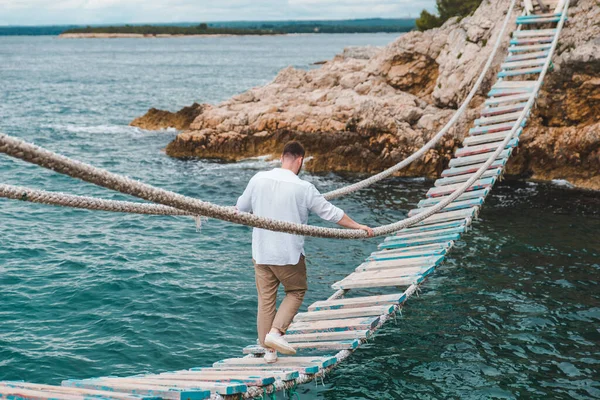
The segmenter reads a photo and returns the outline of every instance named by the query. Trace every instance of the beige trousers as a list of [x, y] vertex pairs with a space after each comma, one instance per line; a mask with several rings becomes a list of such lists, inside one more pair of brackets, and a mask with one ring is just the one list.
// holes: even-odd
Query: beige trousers
[[[281, 266], [254, 264], [255, 268], [255, 275], [258, 298], [258, 305], [257, 324], [259, 340], [262, 346], [266, 335], [273, 327], [284, 333], [288, 328], [301, 305], [307, 289], [307, 277], [305, 259], [302, 254], [299, 262], [294, 265], [285, 265]], [[276, 305], [278, 288], [280, 284], [283, 284], [286, 295], [277, 311]]]

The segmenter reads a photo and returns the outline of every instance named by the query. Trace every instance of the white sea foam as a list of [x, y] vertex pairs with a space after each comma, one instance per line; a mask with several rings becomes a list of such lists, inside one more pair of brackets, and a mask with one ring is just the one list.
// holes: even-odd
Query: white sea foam
[[565, 187], [569, 188], [573, 188], [575, 186], [568, 181], [563, 179], [555, 179], [551, 181], [551, 183], [557, 186]]

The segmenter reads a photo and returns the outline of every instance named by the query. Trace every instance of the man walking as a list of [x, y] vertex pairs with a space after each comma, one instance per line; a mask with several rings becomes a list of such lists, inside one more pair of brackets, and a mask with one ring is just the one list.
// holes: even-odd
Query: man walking
[[[296, 350], [290, 346], [283, 337], [302, 303], [307, 287], [307, 277], [304, 250], [304, 236], [277, 232], [254, 227], [252, 238], [252, 250], [258, 296], [258, 309], [257, 322], [259, 343], [267, 349], [265, 360], [271, 363], [277, 361], [277, 351], [286, 354], [295, 354]], [[281, 155], [281, 168], [257, 173], [250, 181], [246, 189], [237, 202], [237, 210], [245, 212], [251, 212], [255, 215], [297, 223], [307, 224], [309, 211], [313, 212], [323, 219], [347, 228], [365, 230], [369, 236], [373, 235], [372, 228], [357, 223], [347, 216], [344, 211], [328, 202], [312, 184], [297, 177], [304, 162], [305, 150], [300, 143], [293, 141], [286, 144]], [[278, 310], [276, 309], [277, 291], [280, 284], [283, 284], [286, 295]]]

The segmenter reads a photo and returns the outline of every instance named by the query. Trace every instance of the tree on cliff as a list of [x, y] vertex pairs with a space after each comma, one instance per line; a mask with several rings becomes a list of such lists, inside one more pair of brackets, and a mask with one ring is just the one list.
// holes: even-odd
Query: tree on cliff
[[436, 0], [437, 15], [432, 14], [425, 10], [422, 11], [420, 16], [416, 21], [417, 29], [421, 31], [441, 26], [447, 20], [455, 16], [462, 17], [468, 16], [476, 10], [480, 4], [482, 0]]

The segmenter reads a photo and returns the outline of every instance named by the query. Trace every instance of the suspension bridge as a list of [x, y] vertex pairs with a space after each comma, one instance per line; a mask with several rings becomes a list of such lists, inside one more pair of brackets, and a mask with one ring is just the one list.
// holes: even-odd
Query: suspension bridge
[[[275, 364], [267, 364], [263, 359], [264, 349], [257, 345], [248, 345], [238, 357], [216, 361], [212, 366], [195, 366], [187, 370], [122, 377], [101, 377], [79, 380], [66, 380], [59, 386], [19, 382], [0, 382], [0, 398], [45, 400], [56, 399], [80, 400], [87, 399], [127, 400], [132, 399], [167, 399], [180, 400], [274, 398], [279, 391], [290, 397], [296, 394], [296, 387], [323, 377], [367, 342], [384, 323], [394, 317], [407, 299], [417, 291], [419, 286], [442, 262], [454, 244], [473, 222], [495, 183], [499, 180], [525, 126], [546, 75], [552, 67], [552, 58], [569, 9], [569, 0], [525, 0], [509, 43], [508, 51], [478, 118], [449, 164], [417, 207], [409, 212], [407, 219], [374, 229], [376, 236], [387, 236], [374, 252], [348, 276], [331, 286], [337, 291], [327, 299], [310, 305], [307, 312], [299, 313], [285, 335], [288, 342], [305, 356], [280, 357]], [[364, 237], [364, 232], [301, 225], [262, 218], [153, 187], [67, 158], [12, 137], [0, 134], [0, 152], [70, 176], [146, 200], [152, 203], [113, 201], [0, 184], [0, 197], [59, 206], [129, 213], [210, 217], [266, 229], [313, 236], [352, 239]], [[325, 197], [332, 199], [361, 189], [392, 175], [432, 149], [462, 115], [479, 89], [499, 50], [517, 2], [511, 0], [503, 25], [497, 34], [495, 45], [470, 93], [450, 121], [423, 148], [393, 167], [356, 184], [327, 193]], [[357, 291], [372, 291], [369, 295], [353, 295]]]

